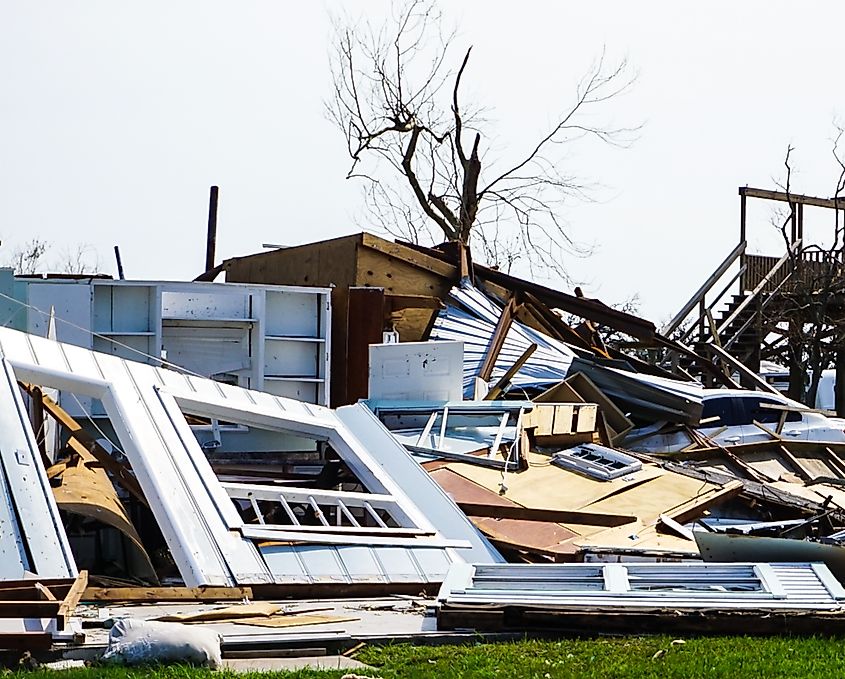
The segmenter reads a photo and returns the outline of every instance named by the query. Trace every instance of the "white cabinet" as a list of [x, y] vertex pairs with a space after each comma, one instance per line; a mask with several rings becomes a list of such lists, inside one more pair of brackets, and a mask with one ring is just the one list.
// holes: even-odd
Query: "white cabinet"
[[229, 283], [193, 283], [136, 281], [31, 279], [27, 281], [29, 303], [45, 313], [29, 310], [28, 328], [35, 334], [45, 335], [51, 306], [57, 317], [57, 339], [121, 357], [156, 365], [176, 366], [191, 373], [248, 388], [256, 389], [328, 406], [330, 370], [330, 288], [249, 285]]

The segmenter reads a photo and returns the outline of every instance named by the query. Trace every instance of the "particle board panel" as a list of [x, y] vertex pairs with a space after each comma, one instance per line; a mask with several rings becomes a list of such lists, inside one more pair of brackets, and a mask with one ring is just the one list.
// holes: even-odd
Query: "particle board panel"
[[630, 513], [637, 516], [645, 523], [655, 522], [661, 513], [667, 513], [693, 499], [702, 497], [709, 492], [717, 490], [719, 486], [703, 482], [699, 480], [667, 472], [625, 492], [601, 499], [587, 505], [590, 511], [621, 513]]
[[[535, 453], [528, 453], [529, 468], [523, 472], [506, 475], [505, 482], [507, 486], [506, 497], [521, 505], [532, 507], [552, 509], [581, 509], [604, 498], [665, 474], [658, 466], [644, 465], [642, 469], [628, 476], [608, 481], [600, 481], [550, 465], [549, 457]], [[452, 463], [448, 468], [488, 489], [498, 492], [502, 477], [501, 472], [464, 463]]]

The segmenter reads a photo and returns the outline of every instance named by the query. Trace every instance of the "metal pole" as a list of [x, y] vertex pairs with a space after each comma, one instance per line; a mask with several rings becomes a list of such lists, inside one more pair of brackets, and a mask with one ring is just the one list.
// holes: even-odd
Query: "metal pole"
[[218, 193], [219, 190], [217, 186], [211, 186], [210, 189], [206, 254], [205, 270], [208, 271], [214, 268], [216, 243], [217, 221]]
[[119, 246], [115, 245], [114, 250], [116, 261], [117, 266], [118, 276], [121, 281], [125, 279], [123, 266], [119, 249]]

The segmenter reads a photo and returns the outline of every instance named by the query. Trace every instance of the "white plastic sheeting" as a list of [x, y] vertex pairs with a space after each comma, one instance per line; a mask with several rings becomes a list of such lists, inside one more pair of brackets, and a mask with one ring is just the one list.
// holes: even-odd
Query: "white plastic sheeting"
[[[17, 379], [101, 400], [187, 586], [312, 582], [441, 582], [449, 565], [465, 558], [486, 563], [502, 560], [454, 504], [363, 405], [351, 406], [338, 413], [329, 409], [126, 360], [7, 329], [0, 329], [0, 353], [7, 364], [9, 393]], [[354, 473], [368, 492], [391, 497], [406, 525], [419, 530], [419, 538], [399, 530], [380, 538], [327, 532], [315, 536], [296, 534], [296, 544], [257, 547], [257, 541], [290, 541], [290, 530], [246, 524], [211, 468], [184, 417], [183, 412], [327, 441]], [[70, 552], [59, 550], [65, 539], [61, 525], [51, 521], [51, 497], [44, 496], [45, 511], [32, 513], [33, 530], [42, 529], [57, 548], [51, 559]], [[17, 436], [35, 440], [28, 420], [23, 415], [0, 432], [0, 449], [18, 455]], [[15, 534], [3, 538], [2, 549], [15, 544]], [[14, 489], [4, 497], [17, 500], [22, 491]], [[34, 458], [34, 467], [43, 478], [41, 463]], [[398, 560], [397, 572], [390, 566]]]

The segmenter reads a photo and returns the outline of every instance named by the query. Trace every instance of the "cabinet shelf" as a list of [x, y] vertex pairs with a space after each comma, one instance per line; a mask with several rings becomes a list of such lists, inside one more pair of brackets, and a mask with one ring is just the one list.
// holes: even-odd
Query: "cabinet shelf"
[[266, 375], [264, 377], [264, 381], [282, 381], [297, 382], [320, 383], [326, 382], [323, 378], [311, 377], [285, 376]]
[[264, 338], [269, 341], [296, 342], [325, 343], [325, 338], [319, 337], [296, 336], [276, 335], [268, 335]]
[[235, 323], [248, 324], [255, 323], [259, 320], [255, 318], [244, 318], [230, 317], [226, 318], [214, 317], [182, 317], [166, 316], [161, 319], [163, 325], [170, 323], [203, 323], [207, 324], [224, 323]]
[[156, 333], [152, 331], [137, 331], [95, 330], [93, 334], [108, 337], [150, 337], [155, 336]]

